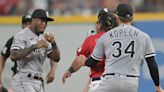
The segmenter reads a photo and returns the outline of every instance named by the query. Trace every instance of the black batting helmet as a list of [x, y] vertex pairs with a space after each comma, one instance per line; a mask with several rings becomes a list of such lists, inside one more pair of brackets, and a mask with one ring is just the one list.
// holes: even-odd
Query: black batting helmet
[[26, 15], [22, 16], [22, 23], [31, 22], [32, 18], [31, 15]]

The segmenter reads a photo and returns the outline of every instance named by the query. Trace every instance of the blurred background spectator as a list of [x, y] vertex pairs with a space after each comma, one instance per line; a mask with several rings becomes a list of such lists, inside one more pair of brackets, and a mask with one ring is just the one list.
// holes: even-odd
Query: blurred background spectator
[[22, 15], [26, 13], [32, 14], [31, 13], [32, 11], [38, 8], [39, 8], [47, 10], [50, 12], [50, 15], [63, 15], [61, 16], [70, 15], [84, 15], [88, 16], [89, 15], [94, 15], [98, 13], [96, 12], [105, 7], [110, 9], [112, 10], [116, 8], [119, 3], [127, 3], [131, 4], [136, 12], [163, 12], [164, 10], [164, 0], [0, 0], [0, 15]]

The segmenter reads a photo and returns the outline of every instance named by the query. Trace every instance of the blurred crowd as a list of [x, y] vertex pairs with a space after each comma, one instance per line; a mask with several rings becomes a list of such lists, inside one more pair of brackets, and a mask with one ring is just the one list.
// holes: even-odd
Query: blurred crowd
[[49, 11], [50, 15], [64, 15], [62, 16], [69, 15], [92, 15], [96, 14], [98, 13], [96, 12], [105, 7], [110, 9], [112, 10], [116, 8], [119, 3], [127, 3], [131, 4], [136, 12], [163, 12], [164, 10], [164, 0], [0, 0], [0, 15], [18, 15], [27, 14], [25, 13], [31, 14], [35, 9], [39, 8], [44, 9]]

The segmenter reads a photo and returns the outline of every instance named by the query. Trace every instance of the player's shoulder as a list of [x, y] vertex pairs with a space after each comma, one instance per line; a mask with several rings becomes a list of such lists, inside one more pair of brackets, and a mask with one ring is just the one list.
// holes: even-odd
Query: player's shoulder
[[18, 32], [13, 36], [16, 37], [24, 37], [27, 33], [26, 34], [26, 29], [22, 29], [22, 30]]
[[89, 35], [87, 38], [86, 36], [86, 40], [94, 39], [96, 36], [96, 34], [92, 35]]
[[87, 37], [86, 37], [85, 41], [91, 41], [97, 39], [99, 39], [101, 35], [98, 33], [91, 35]]

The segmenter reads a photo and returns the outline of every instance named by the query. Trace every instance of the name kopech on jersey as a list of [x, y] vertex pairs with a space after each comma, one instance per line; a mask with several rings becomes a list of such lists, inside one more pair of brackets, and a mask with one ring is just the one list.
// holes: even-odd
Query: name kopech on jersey
[[134, 30], [131, 30], [131, 28], [128, 32], [127, 29], [123, 30], [121, 29], [117, 29], [119, 30], [115, 30], [113, 31], [109, 34], [111, 39], [114, 37], [119, 37], [126, 36], [130, 36], [137, 37], [138, 35], [138, 31]]

